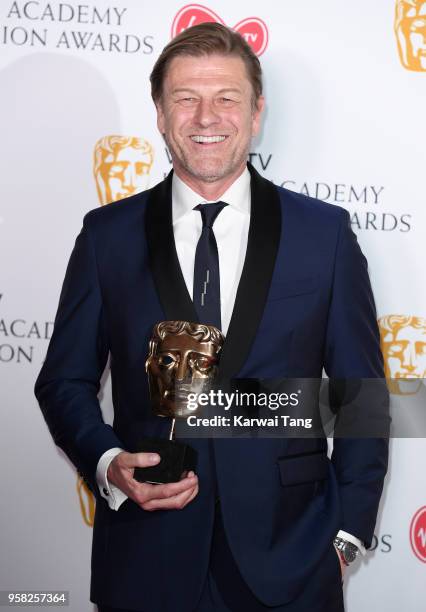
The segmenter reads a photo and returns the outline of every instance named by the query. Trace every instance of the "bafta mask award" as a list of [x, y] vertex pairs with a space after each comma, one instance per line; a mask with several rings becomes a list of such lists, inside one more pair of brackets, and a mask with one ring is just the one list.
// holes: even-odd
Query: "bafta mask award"
[[177, 441], [174, 436], [176, 419], [184, 419], [191, 415], [200, 413], [202, 407], [188, 401], [188, 395], [193, 396], [208, 392], [216, 375], [220, 352], [223, 346], [224, 338], [220, 330], [213, 326], [183, 321], [164, 321], [155, 325], [149, 347], [149, 354], [145, 365], [148, 376], [151, 406], [155, 416], [172, 418], [169, 439], [157, 438], [146, 438], [141, 441], [139, 451], [159, 453], [161, 460], [156, 466], [144, 468], [135, 468], [134, 478], [140, 482], [163, 483], [179, 481], [186, 472], [196, 469], [196, 451], [189, 445]]

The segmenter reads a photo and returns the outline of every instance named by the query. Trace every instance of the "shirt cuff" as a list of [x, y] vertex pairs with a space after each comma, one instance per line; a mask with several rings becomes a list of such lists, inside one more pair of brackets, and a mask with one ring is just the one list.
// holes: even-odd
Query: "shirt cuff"
[[351, 534], [346, 532], [342, 530], [339, 530], [337, 537], [341, 538], [348, 541], [357, 546], [360, 551], [361, 556], [362, 555], [366, 555], [366, 549], [362, 542], [357, 538]]
[[96, 479], [100, 494], [107, 502], [110, 509], [117, 511], [122, 504], [127, 499], [127, 495], [117, 487], [108, 481], [107, 472], [109, 465], [114, 458], [125, 449], [117, 448], [111, 448], [102, 455], [99, 460], [96, 471]]

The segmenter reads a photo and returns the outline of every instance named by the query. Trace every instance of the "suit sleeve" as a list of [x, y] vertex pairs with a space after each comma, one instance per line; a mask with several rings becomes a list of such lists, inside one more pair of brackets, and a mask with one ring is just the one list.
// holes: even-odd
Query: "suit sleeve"
[[89, 213], [84, 219], [82, 230], [77, 239], [69, 261], [61, 293], [52, 336], [45, 361], [35, 385], [35, 392], [42, 412], [55, 443], [64, 451], [95, 494], [99, 494], [96, 485], [96, 468], [100, 457], [107, 449], [123, 446], [111, 427], [104, 422], [97, 395], [100, 388], [100, 381], [108, 358], [109, 346], [94, 246], [91, 234]]
[[349, 214], [343, 208], [335, 256], [333, 283], [326, 337], [325, 354], [325, 370], [330, 379], [330, 387], [334, 389], [334, 401], [344, 405], [344, 396], [352, 393], [356, 400], [352, 400], [349, 422], [363, 421], [354, 428], [349, 427], [347, 431], [357, 431], [356, 437], [335, 437], [332, 458], [339, 486], [342, 514], [340, 529], [352, 534], [364, 542], [367, 548], [371, 546], [378, 509], [388, 462], [388, 435], [374, 434], [375, 428], [369, 425], [380, 422], [385, 425], [379, 431], [388, 431], [388, 396], [384, 376], [383, 363], [374, 300], [369, 278], [367, 262], [350, 227]]

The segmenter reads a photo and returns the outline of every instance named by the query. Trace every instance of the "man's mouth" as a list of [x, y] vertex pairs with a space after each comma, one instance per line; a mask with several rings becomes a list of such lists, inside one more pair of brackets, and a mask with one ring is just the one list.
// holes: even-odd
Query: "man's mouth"
[[190, 137], [192, 141], [193, 141], [199, 144], [210, 144], [223, 142], [227, 137], [226, 135], [203, 136], [201, 136], [203, 135], [191, 135]]

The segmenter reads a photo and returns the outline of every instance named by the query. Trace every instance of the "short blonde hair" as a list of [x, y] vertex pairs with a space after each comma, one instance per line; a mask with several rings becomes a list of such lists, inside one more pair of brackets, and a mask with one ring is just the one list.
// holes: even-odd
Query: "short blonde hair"
[[151, 94], [155, 104], [161, 102], [164, 81], [169, 65], [174, 58], [180, 56], [187, 56], [198, 57], [216, 54], [220, 55], [241, 57], [246, 67], [247, 74], [252, 86], [254, 105], [262, 93], [262, 72], [259, 60], [249, 45], [240, 34], [221, 24], [215, 23], [203, 23], [184, 30], [166, 45], [156, 62], [150, 75], [151, 89]]

